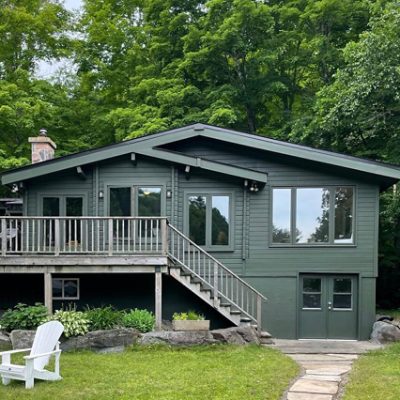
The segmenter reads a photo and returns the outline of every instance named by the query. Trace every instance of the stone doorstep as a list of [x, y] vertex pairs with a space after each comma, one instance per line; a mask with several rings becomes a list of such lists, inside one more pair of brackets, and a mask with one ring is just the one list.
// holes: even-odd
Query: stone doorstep
[[288, 393], [287, 398], [287, 400], [333, 400], [333, 395], [319, 394], [301, 393], [297, 393], [293, 392], [294, 393]]
[[289, 390], [289, 392], [313, 393], [318, 394], [324, 394], [333, 395], [338, 392], [338, 383], [336, 382], [324, 381], [308, 379], [298, 379], [292, 386]]

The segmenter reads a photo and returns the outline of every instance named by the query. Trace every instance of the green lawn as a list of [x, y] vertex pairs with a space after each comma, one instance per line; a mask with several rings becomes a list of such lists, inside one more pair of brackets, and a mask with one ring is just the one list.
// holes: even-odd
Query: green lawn
[[389, 346], [383, 350], [370, 352], [360, 357], [356, 362], [351, 373], [349, 382], [346, 386], [343, 400], [400, 400], [400, 343]]
[[61, 373], [64, 380], [57, 382], [46, 382], [36, 381], [34, 390], [24, 390], [22, 383], [13, 381], [9, 386], [0, 386], [0, 400], [38, 399], [43, 400], [65, 400], [78, 399], [82, 400], [141, 399], [146, 400], [157, 399], [168, 400], [183, 399], [187, 400], [222, 399], [230, 400], [259, 399], [266, 400], [279, 399], [289, 383], [300, 370], [293, 361], [276, 350], [254, 346], [210, 346], [202, 347], [173, 349], [165, 347], [148, 348], [144, 347], [134, 347], [120, 354], [98, 354], [90, 352], [65, 353], [61, 354]]

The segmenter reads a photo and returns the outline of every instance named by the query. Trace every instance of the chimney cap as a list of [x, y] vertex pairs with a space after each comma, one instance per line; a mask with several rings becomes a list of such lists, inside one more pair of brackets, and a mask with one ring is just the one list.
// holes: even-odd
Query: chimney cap
[[39, 136], [47, 137], [47, 130], [45, 128], [41, 128], [39, 132]]

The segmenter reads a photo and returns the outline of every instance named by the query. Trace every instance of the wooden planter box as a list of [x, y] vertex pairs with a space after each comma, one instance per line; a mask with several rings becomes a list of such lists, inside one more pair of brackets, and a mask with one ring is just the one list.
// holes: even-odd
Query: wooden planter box
[[173, 320], [172, 322], [173, 330], [176, 331], [208, 331], [210, 328], [210, 321], [208, 320]]

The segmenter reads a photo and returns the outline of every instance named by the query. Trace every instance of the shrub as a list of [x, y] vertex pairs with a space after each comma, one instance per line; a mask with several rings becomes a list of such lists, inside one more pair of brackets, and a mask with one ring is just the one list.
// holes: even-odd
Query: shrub
[[132, 328], [136, 328], [138, 330], [143, 333], [151, 331], [154, 329], [155, 322], [155, 318], [152, 312], [143, 309], [143, 310], [138, 309], [134, 308], [136, 309], [130, 311], [123, 314], [122, 322], [123, 326]]
[[0, 325], [2, 329], [9, 331], [16, 329], [35, 329], [44, 322], [45, 322], [48, 316], [48, 311], [46, 307], [40, 303], [36, 303], [32, 307], [22, 303], [18, 303], [13, 309], [8, 309], [3, 315], [0, 321]]
[[67, 310], [57, 310], [54, 315], [48, 318], [48, 320], [56, 320], [62, 323], [64, 327], [64, 334], [66, 337], [77, 336], [86, 334], [89, 330], [89, 320], [86, 318], [84, 313], [76, 310], [77, 309], [71, 309]]
[[174, 313], [173, 316], [173, 320], [203, 320], [205, 319], [204, 315], [200, 314], [190, 310], [191, 311], [179, 313]]
[[123, 312], [116, 310], [110, 305], [110, 306], [98, 308], [91, 308], [87, 307], [85, 314], [86, 317], [89, 321], [89, 331], [98, 330], [103, 330], [112, 329], [122, 324]]

